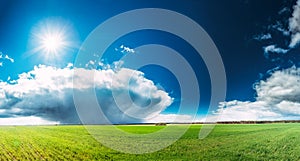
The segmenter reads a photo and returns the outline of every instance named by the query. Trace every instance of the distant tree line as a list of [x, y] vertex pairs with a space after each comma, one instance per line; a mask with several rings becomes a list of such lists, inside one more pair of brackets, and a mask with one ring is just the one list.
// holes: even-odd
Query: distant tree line
[[[167, 122], [149, 123], [136, 123], [118, 124], [113, 124], [116, 125], [148, 125], [163, 126], [167, 126], [169, 124], [262, 124], [279, 123], [300, 123], [300, 120], [280, 120], [272, 121], [268, 120], [264, 121], [254, 121], [248, 120], [250, 121], [227, 121], [209, 122], [183, 122], [185, 123], [179, 122]], [[57, 125], [83, 125], [81, 124], [54, 124]], [[108, 125], [106, 124], [90, 124], [93, 125]]]
[[[219, 121], [215, 123], [218, 124], [262, 124], [277, 123], [300, 123], [300, 120], [281, 120], [271, 121], [268, 120], [264, 121]], [[216, 124], [213, 122], [195, 122], [192, 124]]]

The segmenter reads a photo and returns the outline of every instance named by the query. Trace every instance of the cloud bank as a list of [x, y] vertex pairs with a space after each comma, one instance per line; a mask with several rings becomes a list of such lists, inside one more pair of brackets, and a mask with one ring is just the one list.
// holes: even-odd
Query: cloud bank
[[[50, 66], [40, 65], [35, 67], [32, 71], [20, 74], [18, 80], [11, 80], [7, 82], [0, 82], [0, 119], [10, 120], [6, 124], [17, 122], [13, 120], [27, 120], [30, 124], [63, 123], [80, 123], [74, 104], [73, 95], [73, 90], [78, 90], [82, 91], [92, 89], [96, 90], [98, 100], [106, 117], [113, 123], [143, 122], [143, 120], [130, 117], [123, 113], [115, 103], [112, 93], [130, 92], [131, 100], [121, 100], [125, 104], [132, 101], [136, 104], [142, 106], [147, 105], [152, 111], [151, 115], [157, 115], [174, 101], [166, 92], [158, 89], [152, 81], [145, 78], [143, 73], [141, 72], [125, 68], [119, 68], [118, 70], [110, 69], [100, 70], [79, 68], [75, 68], [70, 65], [64, 68], [58, 68]], [[73, 80], [74, 69], [79, 70], [74, 77], [80, 78], [79, 84], [73, 85]], [[89, 74], [94, 74], [94, 80], [86, 79]], [[127, 106], [127, 111], [131, 106]], [[127, 83], [130, 78], [130, 84]]]
[[291, 68], [283, 70], [274, 71], [268, 79], [262, 80], [255, 85], [255, 89], [257, 94], [256, 101], [252, 102], [248, 101], [241, 101], [235, 100], [227, 102], [220, 103], [220, 110], [216, 111], [216, 115], [220, 116], [219, 121], [229, 121], [252, 120], [271, 120], [294, 119], [300, 119], [300, 68], [292, 67]]

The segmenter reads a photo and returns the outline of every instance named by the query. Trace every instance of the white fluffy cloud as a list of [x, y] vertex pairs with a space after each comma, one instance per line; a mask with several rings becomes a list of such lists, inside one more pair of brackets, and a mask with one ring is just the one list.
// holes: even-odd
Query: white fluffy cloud
[[[64, 68], [57, 68], [50, 66], [39, 65], [29, 72], [20, 74], [18, 79], [7, 82], [0, 82], [0, 118], [5, 119], [10, 119], [13, 124], [13, 119], [27, 118], [28, 121], [33, 119], [41, 122], [46, 121], [64, 123], [81, 123], [75, 109], [73, 97], [73, 90], [87, 90], [92, 88], [96, 90], [98, 100], [105, 115], [114, 123], [139, 122], [144, 120], [137, 119], [127, 116], [118, 108], [113, 99], [112, 93], [130, 92], [131, 100], [121, 100], [125, 104], [132, 101], [139, 105], [149, 105], [149, 100], [154, 101], [148, 106], [154, 115], [159, 113], [172, 103], [173, 99], [165, 92], [157, 88], [152, 81], [145, 78], [143, 73], [141, 72], [125, 68], [121, 68], [117, 70], [109, 69], [101, 70], [77, 68], [73, 68], [71, 64]], [[77, 70], [74, 76], [77, 79], [76, 84], [73, 84], [73, 75], [75, 69]], [[89, 79], [88, 75], [94, 75], [94, 80]], [[126, 110], [130, 110], [130, 106], [125, 106]], [[130, 78], [130, 84], [127, 83]], [[36, 124], [34, 121], [32, 124]]]
[[252, 102], [248, 101], [241, 101], [233, 100], [235, 101], [224, 102], [220, 103], [220, 110], [215, 113], [220, 116], [219, 120], [222, 121], [254, 120], [270, 120], [293, 119], [300, 119], [300, 68], [293, 67], [288, 69], [278, 71], [274, 71], [270, 77], [266, 80], [262, 80], [255, 85], [255, 89], [257, 94], [256, 101]]

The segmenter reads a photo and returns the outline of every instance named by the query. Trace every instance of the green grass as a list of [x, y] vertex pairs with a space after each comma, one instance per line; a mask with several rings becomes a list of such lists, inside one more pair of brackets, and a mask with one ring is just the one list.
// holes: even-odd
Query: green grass
[[[206, 139], [198, 140], [198, 133], [201, 125], [192, 125], [185, 135], [180, 139], [170, 146], [154, 153], [144, 154], [127, 154], [109, 149], [99, 143], [87, 132], [83, 126], [0, 126], [0, 160], [300, 160], [300, 124], [293, 123], [291, 124], [269, 124], [247, 125], [217, 125], [212, 132]], [[133, 133], [147, 133], [159, 130], [165, 127], [153, 126], [119, 126], [120, 129]], [[98, 126], [97, 129], [101, 135], [100, 131], [109, 127], [105, 126]]]

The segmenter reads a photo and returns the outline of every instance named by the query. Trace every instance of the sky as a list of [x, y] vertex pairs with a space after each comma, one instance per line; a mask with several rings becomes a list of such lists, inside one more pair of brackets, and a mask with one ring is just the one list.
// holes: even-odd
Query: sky
[[[206, 116], [216, 121], [300, 119], [300, 46], [300, 1], [259, 0], [205, 1], [192, 0], [185, 2], [179, 0], [165, 1], [154, 0], [150, 2], [142, 0], [111, 1], [103, 0], [88, 1], [80, 0], [47, 0], [43, 1], [35, 0], [24, 1], [18, 0], [1, 0], [0, 6], [0, 124], [51, 124], [82, 123], [82, 118], [89, 118], [85, 123], [107, 123], [106, 117], [111, 123], [172, 122], [205, 121]], [[118, 38], [102, 53], [88, 53], [84, 56], [85, 48], [84, 43], [97, 27], [112, 17], [130, 10], [144, 8], [160, 8], [174, 11], [186, 16], [194, 21], [203, 28], [214, 42], [221, 56], [226, 74], [226, 97], [215, 105], [214, 110], [210, 112], [209, 107], [212, 87], [210, 74], [204, 60], [190, 44], [179, 36], [163, 31], [147, 29], [131, 32]], [[177, 75], [164, 67], [153, 64], [136, 69], [130, 68], [131, 63], [138, 63], [148, 59], [140, 47], [148, 44], [155, 44], [169, 47], [181, 55], [189, 64], [195, 73], [199, 86], [191, 89], [189, 94], [183, 95], [181, 88], [182, 84], [177, 79]], [[174, 59], [168, 59], [164, 52], [156, 52], [156, 59], [163, 60], [172, 65], [176, 65], [181, 72], [188, 72]], [[95, 97], [103, 113], [101, 116], [90, 116], [89, 110], [98, 110], [91, 101]], [[98, 45], [113, 36], [107, 33], [101, 33], [102, 37], [94, 44]], [[126, 23], [113, 26], [112, 30], [120, 30], [130, 23], [130, 19]], [[80, 65], [76, 64], [81, 57], [88, 59]], [[133, 62], [122, 61], [124, 57], [133, 58]], [[147, 23], [152, 21], [143, 18], [140, 23]], [[193, 95], [194, 91], [200, 90], [200, 95]], [[198, 111], [192, 110], [196, 103]], [[80, 94], [79, 100], [73, 95]], [[184, 30], [185, 24], [179, 23]], [[134, 110], [135, 106], [142, 107]], [[94, 91], [95, 96], [90, 95]]]

